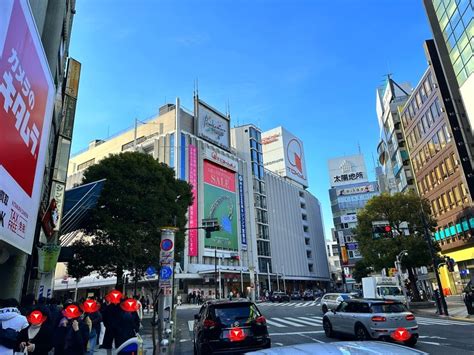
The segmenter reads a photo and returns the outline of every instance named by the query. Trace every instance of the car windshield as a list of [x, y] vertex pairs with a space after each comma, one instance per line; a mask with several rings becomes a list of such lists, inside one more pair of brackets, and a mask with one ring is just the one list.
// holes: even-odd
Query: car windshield
[[383, 304], [373, 304], [371, 307], [372, 313], [397, 313], [406, 312], [407, 310], [405, 306], [401, 303], [385, 303]]
[[402, 293], [399, 287], [395, 286], [379, 286], [378, 288], [377, 286], [377, 291], [380, 296], [398, 296], [402, 295]]
[[248, 323], [252, 321], [260, 315], [260, 314], [254, 304], [249, 303], [247, 304], [231, 304], [214, 306], [211, 312], [211, 317], [216, 321], [222, 325], [228, 327], [233, 326], [237, 321], [240, 325]]

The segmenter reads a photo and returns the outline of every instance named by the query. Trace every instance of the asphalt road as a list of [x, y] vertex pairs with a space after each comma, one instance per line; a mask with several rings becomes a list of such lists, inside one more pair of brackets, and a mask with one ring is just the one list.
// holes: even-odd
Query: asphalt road
[[[293, 301], [289, 303], [283, 303], [279, 304], [263, 303], [257, 305], [266, 318], [270, 335], [272, 340], [272, 347], [314, 342], [318, 343], [342, 340], [350, 340], [350, 338], [329, 339], [325, 336], [322, 326], [322, 313], [318, 302], [300, 301]], [[431, 317], [421, 315], [417, 317], [420, 336], [416, 348], [430, 354], [474, 354], [474, 322], [443, 319], [435, 316]], [[199, 310], [198, 306], [187, 306], [178, 310], [177, 317], [178, 337], [175, 350], [175, 354], [192, 354], [192, 325], [193, 317]]]

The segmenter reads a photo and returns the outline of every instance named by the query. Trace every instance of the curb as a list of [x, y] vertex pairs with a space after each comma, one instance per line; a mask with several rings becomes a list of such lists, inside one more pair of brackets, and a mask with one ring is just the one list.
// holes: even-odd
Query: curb
[[411, 310], [411, 312], [417, 315], [420, 315], [431, 316], [435, 318], [439, 318], [443, 319], [454, 320], [470, 322], [474, 323], [474, 318], [470, 317], [471, 316], [462, 317], [452, 316], [438, 315], [434, 313], [428, 312], [421, 310]]

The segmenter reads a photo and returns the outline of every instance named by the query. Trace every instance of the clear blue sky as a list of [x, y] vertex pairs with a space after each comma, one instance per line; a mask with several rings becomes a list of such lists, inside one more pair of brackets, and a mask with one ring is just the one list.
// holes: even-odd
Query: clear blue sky
[[321, 201], [327, 239], [332, 223], [328, 192], [329, 185], [327, 160], [332, 157], [357, 153], [359, 145], [366, 158], [369, 174], [373, 177], [372, 153], [375, 157], [379, 131], [375, 110], [375, 89], [384, 82], [384, 75], [390, 72], [397, 81], [408, 81], [415, 85], [427, 66], [422, 41], [432, 37], [421, 0], [209, 0], [165, 1], [81, 0], [76, 3], [77, 11], [73, 26], [70, 55], [82, 63], [82, 69], [73, 140], [73, 153], [85, 147], [90, 140], [104, 138], [133, 125], [134, 118], [145, 119], [155, 114], [161, 105], [180, 97], [185, 107], [192, 108], [193, 81], [198, 77], [200, 98], [224, 112], [229, 99], [233, 125], [253, 122], [265, 130], [281, 125], [303, 140], [311, 192]]

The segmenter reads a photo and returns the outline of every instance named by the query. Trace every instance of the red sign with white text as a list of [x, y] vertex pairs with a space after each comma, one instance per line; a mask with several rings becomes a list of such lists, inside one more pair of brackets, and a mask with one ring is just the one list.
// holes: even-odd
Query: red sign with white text
[[188, 211], [189, 227], [190, 229], [188, 235], [189, 236], [188, 243], [188, 252], [189, 256], [198, 256], [198, 230], [193, 228], [198, 228], [198, 192], [197, 161], [197, 149], [195, 145], [189, 144], [189, 155], [188, 159], [189, 165], [189, 182], [192, 186], [193, 202]]
[[224, 168], [209, 161], [205, 160], [204, 163], [204, 182], [211, 185], [224, 189], [231, 192], [236, 192], [235, 179], [235, 173]]
[[2, 0], [0, 15], [0, 196], [2, 196], [0, 207], [0, 240], [3, 240], [30, 254], [38, 209], [41, 186], [44, 170], [44, 163], [49, 137], [55, 89], [39, 35], [27, 0]]

